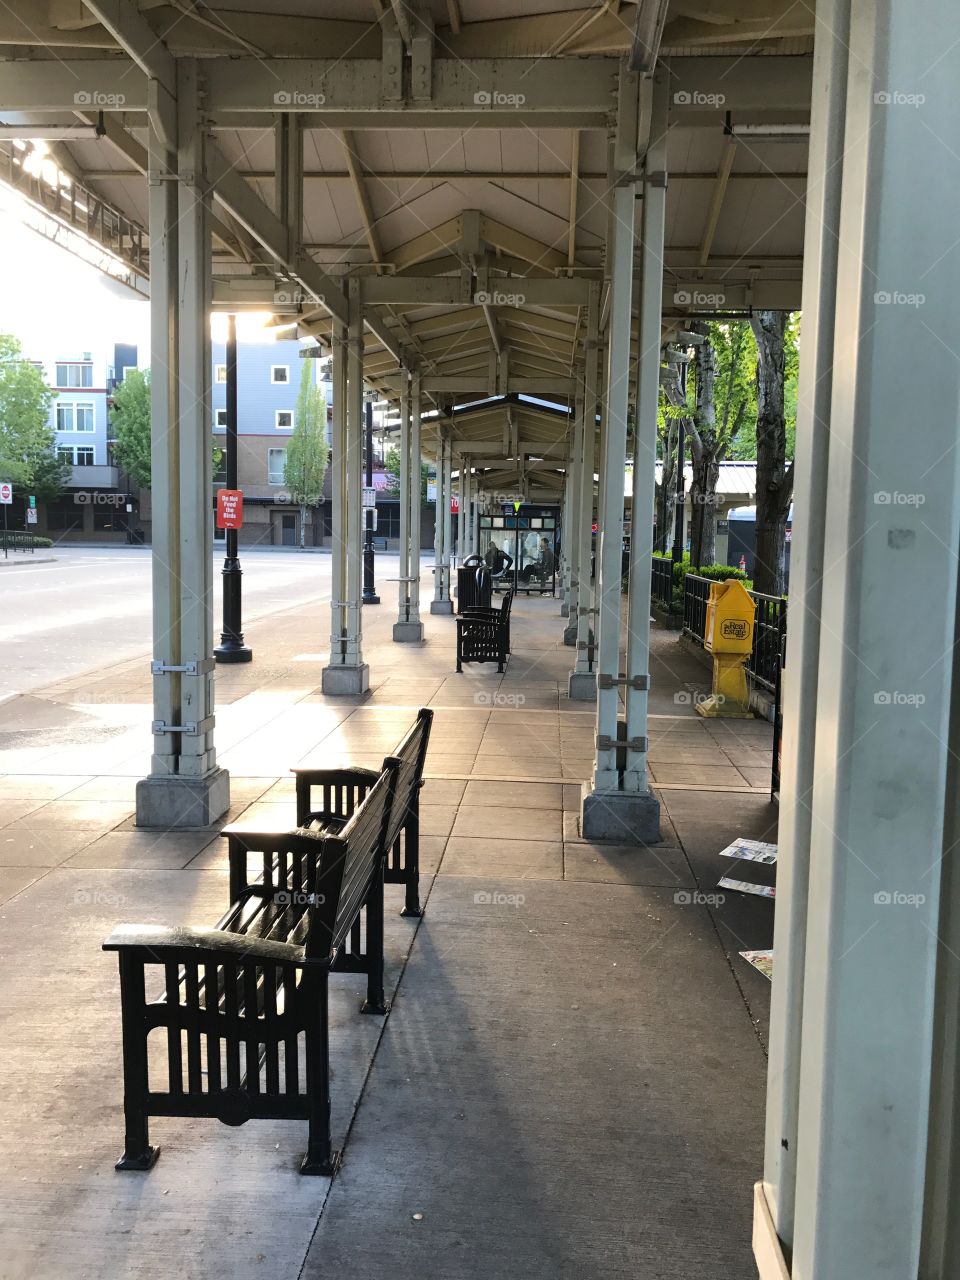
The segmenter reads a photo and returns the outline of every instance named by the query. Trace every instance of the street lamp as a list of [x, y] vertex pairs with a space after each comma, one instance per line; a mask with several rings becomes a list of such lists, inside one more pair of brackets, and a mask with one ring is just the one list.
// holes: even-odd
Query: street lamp
[[[215, 661], [222, 663], [241, 663], [252, 661], [252, 650], [244, 644], [242, 628], [242, 574], [238, 553], [238, 531], [236, 527], [225, 529], [226, 553], [222, 571], [223, 597], [223, 627], [220, 644], [214, 649]], [[227, 318], [226, 365], [226, 489], [238, 490], [238, 395], [236, 317], [230, 313]]]

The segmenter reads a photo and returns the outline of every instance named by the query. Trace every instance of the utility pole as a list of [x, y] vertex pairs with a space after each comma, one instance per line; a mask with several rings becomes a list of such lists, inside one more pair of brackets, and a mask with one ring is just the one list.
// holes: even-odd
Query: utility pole
[[[216, 661], [222, 663], [242, 663], [252, 661], [252, 650], [244, 644], [242, 629], [242, 572], [238, 555], [238, 528], [226, 528], [225, 533], [226, 553], [222, 571], [223, 625], [220, 645], [213, 649]], [[238, 394], [236, 316], [231, 314], [227, 316], [226, 369], [226, 489], [238, 490]]]
[[[374, 578], [375, 554], [373, 538], [373, 516], [371, 511], [364, 511], [365, 539], [363, 554], [363, 576], [362, 605], [374, 605], [380, 603], [380, 597], [376, 594]], [[373, 488], [373, 407], [372, 402], [369, 398], [365, 405], [365, 441], [366, 463], [366, 487]]]
[[[685, 524], [685, 481], [684, 477], [685, 455], [685, 421], [681, 417], [677, 423], [678, 428], [676, 484], [675, 524], [672, 558], [673, 562], [681, 562], [683, 557]], [[680, 372], [680, 386], [682, 402], [686, 405], [686, 384], [687, 366], [683, 365]], [[664, 529], [664, 536], [666, 540], [668, 530]]]

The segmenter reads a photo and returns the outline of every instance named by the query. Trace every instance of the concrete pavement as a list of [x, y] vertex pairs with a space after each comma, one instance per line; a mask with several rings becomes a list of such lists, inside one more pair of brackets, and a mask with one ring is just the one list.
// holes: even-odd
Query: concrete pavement
[[663, 843], [644, 849], [582, 842], [577, 827], [580, 782], [589, 774], [593, 712], [563, 696], [570, 659], [555, 601], [519, 600], [514, 613], [514, 655], [502, 678], [489, 666], [453, 673], [453, 619], [427, 616], [425, 646], [394, 645], [388, 637], [396, 614], [382, 582], [383, 606], [364, 611], [365, 647], [374, 688], [366, 699], [324, 699], [318, 691], [329, 613], [316, 601], [252, 621], [253, 664], [217, 671], [217, 738], [221, 762], [232, 771], [233, 819], [292, 822], [291, 765], [303, 760], [377, 764], [424, 704], [436, 708], [423, 810], [425, 915], [420, 922], [399, 918], [400, 888], [388, 887], [388, 1019], [358, 1018], [356, 977], [334, 977], [331, 1028], [335, 1136], [346, 1152], [337, 1182], [298, 1178], [302, 1124], [153, 1121], [164, 1154], [149, 1176], [114, 1174], [122, 1133], [116, 962], [98, 946], [118, 920], [208, 924], [224, 911], [227, 887], [222, 844], [215, 829], [163, 834], [133, 828], [133, 789], [149, 758], [149, 670], [143, 657], [52, 683], [0, 706], [0, 878], [3, 949], [0, 994], [8, 1048], [0, 1067], [0, 1280], [102, 1276], [313, 1276], [482, 1277], [700, 1277], [751, 1280], [750, 1191], [760, 1163], [767, 984], [736, 952], [769, 944], [773, 904], [759, 900], [703, 906], [690, 898], [729, 870], [715, 855], [734, 835], [769, 836], [775, 816], [764, 792], [770, 728], [756, 722], [714, 726], [695, 717], [688, 690], [706, 686], [708, 674], [664, 633], [654, 634], [651, 762], [664, 806]]

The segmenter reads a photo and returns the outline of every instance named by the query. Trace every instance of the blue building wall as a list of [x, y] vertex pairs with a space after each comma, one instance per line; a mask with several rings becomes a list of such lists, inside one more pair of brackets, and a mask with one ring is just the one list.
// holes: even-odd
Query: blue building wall
[[[276, 437], [279, 446], [292, 434], [302, 366], [307, 362], [315, 380], [326, 396], [329, 409], [331, 402], [330, 384], [319, 379], [320, 362], [313, 360], [306, 362], [300, 358], [301, 342], [292, 340], [257, 342], [239, 341], [237, 350], [238, 408], [238, 434], [249, 436]], [[225, 343], [213, 343], [212, 413], [214, 431], [225, 430], [224, 418], [226, 403], [225, 370]], [[278, 413], [290, 414], [288, 426], [278, 424]], [[286, 381], [275, 381], [274, 377], [285, 377]]]

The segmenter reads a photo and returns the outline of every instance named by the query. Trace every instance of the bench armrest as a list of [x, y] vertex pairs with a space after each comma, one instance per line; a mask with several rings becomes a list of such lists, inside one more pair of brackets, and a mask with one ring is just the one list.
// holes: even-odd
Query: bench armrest
[[332, 810], [313, 810], [310, 806], [310, 791], [312, 787], [327, 784], [336, 787], [345, 784], [353, 788], [355, 801], [360, 802], [381, 776], [381, 771], [361, 767], [329, 768], [298, 767], [291, 770], [295, 776], [296, 804], [296, 823], [304, 826], [312, 816], [324, 816], [345, 818], [349, 815], [336, 808]]
[[171, 927], [141, 924], [122, 924], [117, 926], [101, 946], [104, 951], [145, 950], [154, 954], [159, 962], [175, 961], [178, 953], [209, 954], [212, 958], [241, 960], [250, 959], [300, 965], [304, 962], [304, 947], [277, 941], [253, 938], [240, 934], [215, 929], [184, 926]]

